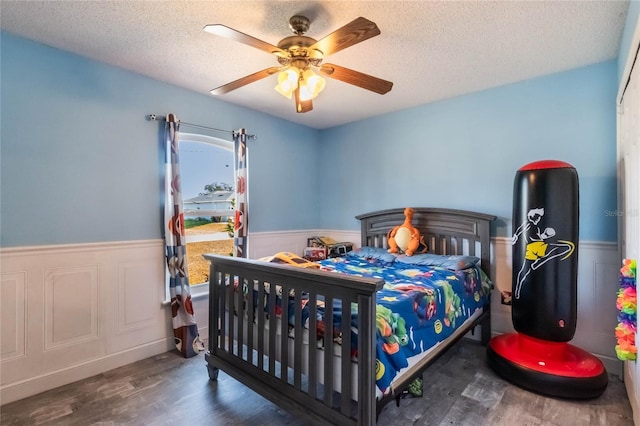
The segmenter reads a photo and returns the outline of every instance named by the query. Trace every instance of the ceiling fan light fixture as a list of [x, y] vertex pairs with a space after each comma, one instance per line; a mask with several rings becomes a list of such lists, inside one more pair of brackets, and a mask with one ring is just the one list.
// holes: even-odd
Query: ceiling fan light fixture
[[291, 99], [294, 90], [298, 87], [298, 83], [299, 77], [297, 72], [290, 68], [283, 71], [278, 74], [278, 83], [275, 87], [276, 91], [289, 99]]
[[315, 96], [314, 97], [307, 86], [303, 84], [304, 85], [300, 85], [300, 100], [303, 101], [307, 101], [313, 99]]
[[320, 93], [321, 93], [325, 86], [325, 80], [310, 69], [306, 69], [301, 75], [299, 84], [300, 86], [300, 99], [304, 101], [310, 100], [315, 98]]

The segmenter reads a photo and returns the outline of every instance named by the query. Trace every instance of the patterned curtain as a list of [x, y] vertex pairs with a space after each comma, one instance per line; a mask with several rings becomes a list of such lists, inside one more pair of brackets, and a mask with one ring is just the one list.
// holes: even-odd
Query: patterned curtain
[[169, 281], [172, 315], [172, 322], [176, 347], [184, 357], [194, 356], [204, 349], [204, 345], [200, 339], [192, 305], [189, 285], [183, 210], [180, 177], [180, 171], [178, 138], [179, 122], [173, 114], [168, 114], [166, 118], [165, 133], [165, 195], [165, 231], [166, 259], [169, 276]]
[[234, 154], [236, 189], [234, 237], [233, 257], [247, 257], [248, 214], [247, 179], [247, 158], [246, 133], [244, 128], [238, 131], [233, 133], [234, 147]]

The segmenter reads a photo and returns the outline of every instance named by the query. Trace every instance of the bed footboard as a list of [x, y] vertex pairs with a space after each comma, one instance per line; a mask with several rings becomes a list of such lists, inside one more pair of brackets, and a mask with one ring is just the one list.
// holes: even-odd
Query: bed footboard
[[[220, 369], [283, 408], [316, 421], [340, 425], [370, 425], [376, 422], [375, 375], [375, 293], [384, 286], [382, 280], [356, 277], [315, 270], [306, 270], [250, 260], [212, 255], [204, 255], [210, 261], [209, 350], [205, 356], [211, 378], [215, 380]], [[352, 309], [342, 309], [341, 326], [334, 326], [333, 315], [324, 315], [323, 320], [318, 320], [318, 302], [324, 303], [324, 313], [333, 312], [333, 307], [350, 305]], [[356, 339], [351, 322], [352, 318], [357, 318]], [[353, 351], [357, 347], [357, 362], [352, 361]], [[339, 354], [339, 365], [335, 364], [333, 354]], [[289, 338], [308, 335], [307, 344], [303, 338]], [[319, 346], [317, 338], [322, 338], [323, 344]], [[351, 379], [355, 375], [359, 376], [355, 383]], [[316, 369], [317, 364], [322, 363], [322, 369]]]

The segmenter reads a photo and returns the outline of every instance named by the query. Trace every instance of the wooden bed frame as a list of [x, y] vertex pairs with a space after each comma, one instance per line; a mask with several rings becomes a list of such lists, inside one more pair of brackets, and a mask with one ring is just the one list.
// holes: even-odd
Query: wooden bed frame
[[[209, 349], [205, 356], [210, 379], [216, 380], [220, 369], [284, 409], [309, 419], [310, 423], [327, 423], [339, 425], [373, 425], [383, 405], [394, 399], [398, 399], [403, 390], [445, 351], [477, 325], [481, 324], [481, 342], [486, 345], [490, 338], [490, 305], [485, 305], [481, 316], [466, 323], [419, 362], [413, 373], [395, 379], [393, 391], [382, 398], [376, 398], [376, 357], [375, 294], [384, 284], [382, 280], [356, 277], [313, 269], [304, 269], [245, 259], [213, 255], [204, 255], [210, 262]], [[475, 255], [481, 259], [481, 268], [490, 275], [490, 223], [496, 217], [480, 213], [449, 209], [415, 208], [413, 223], [425, 237], [430, 253]], [[309, 337], [310, 344], [304, 344], [303, 338], [290, 338], [290, 334], [303, 337], [301, 298], [303, 292], [309, 294], [308, 336], [316, 336], [318, 329], [316, 301], [324, 295], [327, 313], [332, 311], [334, 300], [341, 300], [342, 306], [357, 305], [358, 319], [358, 362], [351, 361], [350, 312], [343, 311], [340, 345], [330, 338], [324, 339], [324, 349], [319, 349]], [[404, 221], [404, 207], [360, 215], [362, 246], [387, 247], [386, 237], [389, 230]], [[293, 294], [295, 325], [287, 332], [278, 333], [279, 323], [274, 297], [267, 297], [277, 291], [281, 294]], [[244, 297], [251, 287], [257, 294], [257, 300], [269, 300], [263, 308], [255, 309], [253, 297]], [[280, 318], [288, 318], [290, 314], [288, 304], [283, 302]], [[326, 318], [325, 330], [333, 330], [332, 318]], [[336, 353], [339, 357], [323, 355]], [[237, 286], [245, 291], [234, 291]], [[255, 314], [266, 310], [266, 315]]]

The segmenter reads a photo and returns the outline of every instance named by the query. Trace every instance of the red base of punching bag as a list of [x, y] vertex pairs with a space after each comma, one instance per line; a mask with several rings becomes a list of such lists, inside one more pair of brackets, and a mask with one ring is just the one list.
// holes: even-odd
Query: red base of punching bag
[[608, 379], [606, 369], [599, 359], [586, 351], [565, 342], [555, 342], [538, 339], [519, 333], [513, 333], [493, 337], [487, 347], [487, 356], [489, 365], [504, 378], [519, 386], [538, 393], [557, 397], [575, 399], [586, 399], [595, 398], [601, 395], [607, 387]]

